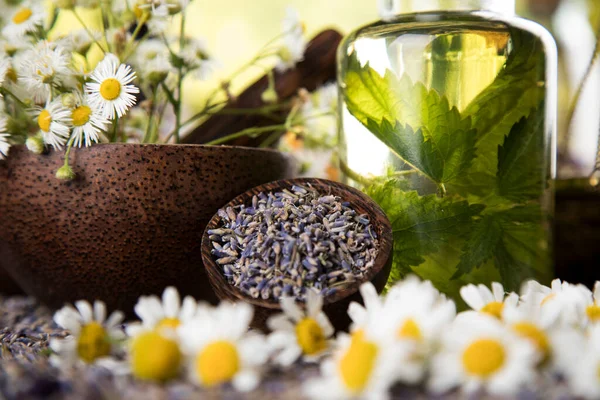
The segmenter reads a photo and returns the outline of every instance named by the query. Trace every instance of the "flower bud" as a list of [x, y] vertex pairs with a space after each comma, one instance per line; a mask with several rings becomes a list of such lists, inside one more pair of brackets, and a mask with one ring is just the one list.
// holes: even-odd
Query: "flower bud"
[[75, 95], [71, 93], [68, 93], [61, 96], [61, 102], [63, 106], [69, 109], [74, 108], [77, 106], [77, 100]]
[[276, 92], [274, 88], [270, 87], [269, 87], [262, 93], [261, 98], [263, 102], [268, 103], [273, 103], [277, 102], [278, 98], [277, 92]]
[[68, 181], [73, 180], [76, 176], [76, 175], [69, 165], [64, 165], [56, 171], [56, 178], [60, 180]]
[[32, 136], [34, 137], [29, 137], [26, 141], [26, 146], [28, 150], [36, 154], [41, 154], [44, 150], [45, 146], [44, 145], [43, 139], [39, 136]]

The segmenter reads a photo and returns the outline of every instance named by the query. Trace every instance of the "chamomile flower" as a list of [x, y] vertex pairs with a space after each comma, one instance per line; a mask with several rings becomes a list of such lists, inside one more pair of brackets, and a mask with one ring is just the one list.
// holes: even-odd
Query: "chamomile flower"
[[289, 6], [286, 11], [286, 15], [282, 23], [283, 29], [283, 44], [278, 53], [279, 60], [276, 66], [277, 71], [282, 72], [294, 67], [298, 62], [303, 60], [305, 50], [307, 43], [304, 33], [304, 26], [300, 18], [298, 12]]
[[10, 19], [10, 22], [3, 28], [2, 32], [4, 36], [9, 38], [14, 37], [20, 37], [30, 32], [35, 31], [38, 27], [42, 25], [45, 17], [44, 6], [42, 3], [33, 0], [29, 0], [21, 3], [19, 7], [15, 10]]
[[374, 287], [362, 285], [361, 289], [369, 298], [364, 298], [365, 303], [370, 301], [360, 318], [361, 326], [349, 335], [340, 332], [336, 340], [336, 349], [331, 357], [321, 363], [321, 376], [306, 382], [303, 388], [306, 395], [315, 399], [344, 399], [348, 398], [377, 399], [387, 398], [389, 389], [402, 373], [405, 368], [404, 361], [412, 348], [411, 344], [401, 341], [397, 341], [390, 333], [390, 327], [380, 306], [381, 302], [373, 297]]
[[91, 81], [86, 84], [86, 89], [89, 96], [89, 101], [100, 109], [105, 117], [112, 120], [116, 117], [122, 117], [136, 102], [135, 94], [139, 93], [139, 89], [130, 83], [135, 79], [135, 75], [130, 66], [120, 63], [119, 59], [113, 54], [106, 54], [105, 58], [97, 65], [90, 77]]
[[535, 304], [523, 302], [519, 304], [506, 304], [503, 310], [502, 318], [506, 325], [517, 335], [524, 339], [528, 340], [536, 349], [540, 363], [545, 364], [551, 360], [553, 352], [552, 340], [553, 326], [543, 319], [540, 311], [540, 306]]
[[348, 315], [352, 321], [350, 328], [352, 332], [365, 329], [367, 326], [370, 319], [372, 319], [371, 315], [375, 314], [377, 315], [381, 315], [384, 304], [382, 299], [378, 294], [373, 284], [368, 281], [360, 286], [359, 291], [363, 301], [364, 306], [356, 302], [351, 302], [348, 309]]
[[588, 399], [600, 399], [600, 325], [594, 325], [589, 330], [588, 335], [584, 335], [582, 332], [574, 330], [566, 332], [560, 336], [561, 341], [557, 347], [562, 371], [567, 380], [572, 393], [577, 396]]
[[71, 108], [71, 113], [73, 145], [79, 147], [84, 146], [88, 147], [94, 143], [98, 143], [100, 139], [100, 134], [105, 131], [110, 123], [103, 115], [97, 106], [88, 102], [88, 96], [79, 92], [74, 92], [74, 103]]
[[518, 303], [519, 299], [518, 295], [515, 293], [511, 293], [506, 295], [503, 287], [500, 283], [492, 282], [492, 291], [486, 286], [482, 284], [476, 285], [471, 284], [461, 287], [460, 294], [462, 298], [473, 310], [491, 315], [499, 319], [502, 317], [502, 314], [505, 304], [509, 304], [513, 305]]
[[179, 330], [183, 349], [188, 359], [188, 374], [191, 381], [203, 387], [213, 387], [230, 382], [238, 391], [248, 391], [253, 389], [259, 384], [259, 369], [267, 360], [269, 356], [269, 348], [264, 337], [247, 331], [254, 311], [250, 305], [243, 303], [221, 303], [218, 307], [181, 326]]
[[429, 387], [432, 392], [443, 393], [458, 386], [468, 393], [483, 389], [494, 395], [510, 395], [516, 393], [524, 385], [530, 383], [535, 376], [535, 367], [538, 362], [537, 354], [532, 344], [528, 341], [516, 335], [496, 318], [484, 313], [466, 313], [458, 316], [454, 322], [447, 331], [443, 333], [442, 346], [431, 362]]
[[293, 298], [287, 297], [282, 297], [280, 303], [284, 313], [271, 317], [268, 321], [268, 326], [273, 332], [269, 335], [268, 340], [273, 349], [281, 351], [275, 357], [275, 361], [281, 365], [288, 366], [302, 356], [307, 361], [313, 361], [324, 354], [329, 348], [329, 339], [334, 334], [334, 330], [328, 318], [322, 310], [323, 300], [316, 290], [307, 290], [306, 313], [302, 311]]
[[34, 109], [34, 116], [45, 144], [53, 147], [58, 150], [62, 149], [62, 147], [66, 142], [70, 133], [70, 126], [72, 122], [71, 117], [71, 111], [64, 107], [58, 99], [44, 106], [46, 107]]
[[549, 324], [557, 322], [562, 325], [571, 326], [580, 325], [584, 323], [586, 316], [586, 306], [590, 303], [591, 295], [588, 289], [581, 285], [573, 285], [556, 279], [551, 282], [551, 287], [544, 286], [535, 281], [530, 281], [523, 285], [522, 292], [522, 300], [540, 306], [541, 317], [545, 322]]
[[453, 301], [448, 300], [435, 289], [430, 281], [421, 281], [417, 276], [410, 276], [390, 289], [386, 297], [385, 305], [387, 314], [396, 326], [395, 330], [397, 339], [413, 341], [418, 344], [419, 355], [422, 357], [432, 350], [444, 328], [450, 324], [456, 315], [456, 308]]
[[11, 146], [7, 139], [11, 136], [7, 132], [7, 122], [5, 117], [0, 117], [0, 160], [8, 156], [8, 153]]
[[123, 339], [125, 336], [120, 326], [124, 316], [120, 311], [115, 311], [106, 320], [106, 307], [103, 302], [97, 301], [92, 305], [86, 301], [79, 301], [75, 303], [76, 309], [71, 306], [65, 306], [54, 314], [54, 321], [60, 326], [68, 330], [72, 336], [59, 340], [55, 339], [50, 341], [50, 347], [56, 354], [51, 357], [51, 362], [55, 365], [64, 367], [80, 362], [92, 364], [113, 354], [117, 349], [115, 345], [116, 341]]
[[64, 48], [56, 44], [45, 41], [40, 41], [35, 46], [24, 54], [18, 69], [18, 74], [19, 82], [22, 83], [36, 103], [43, 103], [49, 98], [52, 88], [62, 85], [73, 72], [70, 68], [70, 55], [66, 52]]
[[178, 292], [175, 287], [168, 287], [163, 291], [162, 298], [162, 302], [156, 295], [148, 296], [141, 296], [134, 308], [135, 312], [142, 322], [128, 325], [126, 329], [128, 335], [135, 336], [141, 332], [149, 330], [161, 330], [165, 328], [169, 330], [176, 330], [179, 326], [192, 320], [196, 315], [199, 308], [197, 303], [192, 297], [188, 296], [184, 298], [182, 303]]
[[204, 40], [197, 38], [187, 38], [180, 55], [185, 65], [193, 74], [198, 80], [207, 80], [214, 72], [214, 71], [220, 68], [220, 62], [211, 57]]

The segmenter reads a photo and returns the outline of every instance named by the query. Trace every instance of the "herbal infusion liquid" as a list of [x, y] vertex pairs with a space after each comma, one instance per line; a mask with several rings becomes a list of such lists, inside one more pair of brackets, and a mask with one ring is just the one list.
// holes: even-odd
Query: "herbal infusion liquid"
[[441, 290], [458, 299], [458, 288], [467, 283], [501, 282], [512, 291], [529, 277], [548, 283], [553, 273], [551, 253], [555, 132], [556, 128], [556, 48], [550, 33], [537, 24], [514, 16], [514, 1], [502, 0], [405, 0], [396, 2], [397, 15], [361, 28], [347, 36], [339, 49], [338, 81], [340, 88], [340, 162], [347, 181], [363, 189], [380, 203], [392, 222], [394, 233], [394, 264], [391, 280], [413, 273], [430, 280]]

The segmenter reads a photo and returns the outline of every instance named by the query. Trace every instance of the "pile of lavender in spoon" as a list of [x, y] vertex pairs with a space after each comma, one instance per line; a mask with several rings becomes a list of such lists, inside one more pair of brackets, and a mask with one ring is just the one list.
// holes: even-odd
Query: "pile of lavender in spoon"
[[278, 300], [282, 296], [292, 296], [303, 301], [307, 288], [315, 288], [324, 296], [328, 296], [362, 278], [374, 264], [378, 251], [378, 239], [367, 215], [359, 215], [348, 202], [344, 202], [337, 196], [320, 194], [311, 185], [306, 187], [296, 186], [274, 193], [263, 193], [253, 196], [251, 204], [218, 210], [220, 227], [208, 231], [212, 246], [212, 253], [228, 282], [254, 298]]

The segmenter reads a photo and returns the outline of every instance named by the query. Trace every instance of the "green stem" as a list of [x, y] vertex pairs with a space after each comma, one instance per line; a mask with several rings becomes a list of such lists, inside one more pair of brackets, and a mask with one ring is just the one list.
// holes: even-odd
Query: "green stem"
[[256, 127], [248, 128], [232, 134], [214, 140], [206, 143], [206, 145], [215, 145], [222, 144], [234, 139], [245, 136], [254, 137], [262, 133], [276, 131], [281, 130], [285, 130], [285, 125], [280, 124], [278, 125], [272, 125], [261, 127]]
[[104, 48], [99, 42], [87, 26], [76, 10], [74, 7], [72, 11], [76, 18], [93, 41], [100, 49], [104, 54], [108, 51], [104, 49]]
[[[178, 74], [177, 91], [178, 97], [175, 112], [176, 115], [175, 140], [176, 143], [180, 143], [181, 117], [182, 99], [183, 98], [182, 93], [183, 69], [183, 65], [180, 63], [178, 67]], [[184, 41], [186, 14], [181, 12], [179, 46], [181, 52], [184, 46]]]
[[[135, 29], [123, 52], [124, 56], [123, 59], [124, 61], [133, 53], [134, 49], [130, 48], [135, 44], [139, 44], [143, 38], [137, 42], [136, 39], [140, 31], [148, 19], [145, 12], [141, 19], [138, 21]], [[134, 46], [137, 48], [137, 45]]]
[[277, 131], [275, 132], [274, 132], [265, 139], [259, 146], [261, 148], [265, 148], [269, 147], [274, 143], [282, 136], [283, 132]]
[[67, 148], [65, 154], [64, 163], [63, 165], [68, 167], [69, 165], [69, 158], [70, 154], [74, 141], [74, 137], [71, 137], [68, 142], [67, 144]]
[[152, 132], [152, 123], [154, 118], [155, 106], [157, 95], [158, 88], [157, 87], [153, 87], [152, 89], [151, 87], [152, 92], [152, 96], [150, 109], [150, 113], [147, 125], [145, 134], [143, 139], [143, 143], [149, 143], [150, 141], [151, 136]]
[[373, 179], [371, 179], [359, 174], [351, 169], [344, 161], [340, 159], [339, 162], [340, 170], [346, 175], [353, 180], [365, 186], [368, 186], [374, 183], [376, 181]]
[[113, 122], [113, 130], [111, 140], [111, 142], [117, 142], [118, 130], [118, 125], [119, 119], [117, 116]]
[[163, 80], [163, 82], [161, 82], [161, 86], [165, 92], [170, 103], [175, 107], [177, 103], [177, 101], [174, 96], [172, 92], [166, 85]]

